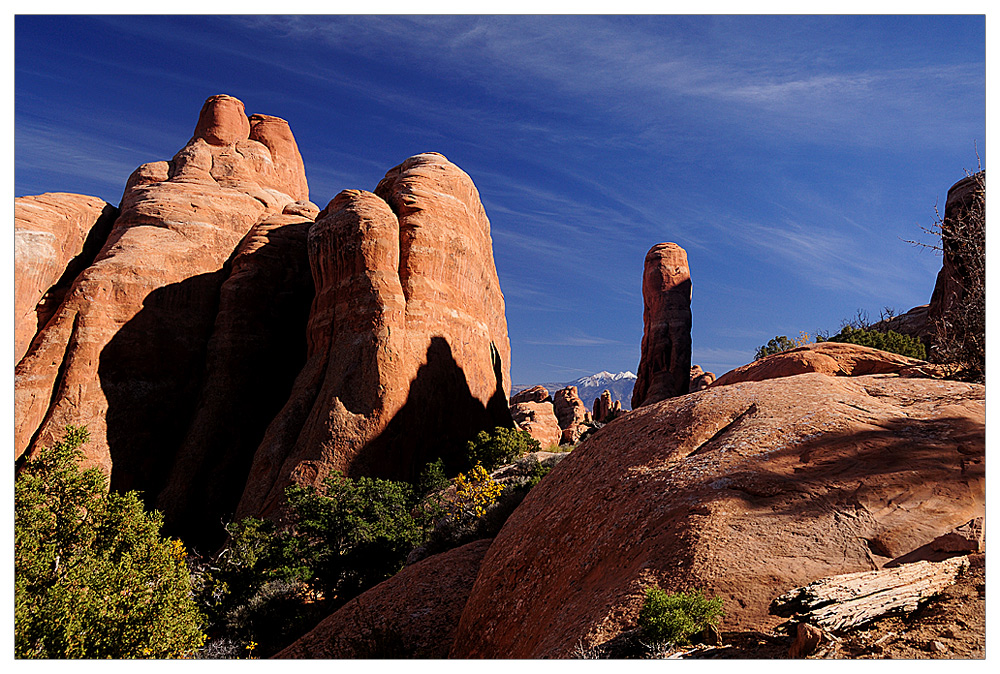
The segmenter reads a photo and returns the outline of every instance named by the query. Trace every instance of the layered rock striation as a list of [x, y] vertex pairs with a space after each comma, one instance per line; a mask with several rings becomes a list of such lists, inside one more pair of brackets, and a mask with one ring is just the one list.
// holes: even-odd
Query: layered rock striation
[[22, 359], [33, 339], [49, 320], [76, 276], [93, 261], [105, 242], [118, 212], [117, 208], [96, 197], [66, 193], [47, 193], [42, 195], [19, 197], [14, 199], [14, 319], [15, 365]]
[[692, 318], [690, 309], [692, 286], [686, 251], [675, 243], [661, 243], [652, 247], [645, 257], [642, 287], [644, 332], [641, 344], [641, 356], [631, 403], [633, 410], [643, 405], [688, 393], [690, 383]]
[[463, 445], [480, 430], [513, 425], [508, 405], [510, 351], [503, 300], [493, 259], [489, 223], [471, 178], [439, 153], [423, 153], [390, 170], [374, 192], [344, 190], [320, 213], [309, 233], [309, 254], [316, 291], [307, 329], [308, 357], [284, 408], [271, 423], [253, 461], [250, 476], [237, 512], [239, 516], [275, 512], [289, 483], [318, 484], [331, 472], [413, 480], [425, 464], [439, 457], [456, 464]]

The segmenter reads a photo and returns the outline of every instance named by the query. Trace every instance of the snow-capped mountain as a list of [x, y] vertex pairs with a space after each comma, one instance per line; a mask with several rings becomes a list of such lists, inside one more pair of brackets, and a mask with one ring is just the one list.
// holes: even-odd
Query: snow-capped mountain
[[[603, 371], [592, 375], [583, 377], [574, 381], [561, 383], [541, 383], [551, 393], [567, 386], [576, 386], [580, 398], [590, 409], [595, 399], [600, 397], [601, 393], [606, 389], [610, 391], [613, 400], [619, 400], [624, 409], [631, 409], [631, 396], [636, 378], [635, 374], [629, 371], [613, 374], [607, 371]], [[511, 395], [534, 385], [516, 385], [512, 387]]]

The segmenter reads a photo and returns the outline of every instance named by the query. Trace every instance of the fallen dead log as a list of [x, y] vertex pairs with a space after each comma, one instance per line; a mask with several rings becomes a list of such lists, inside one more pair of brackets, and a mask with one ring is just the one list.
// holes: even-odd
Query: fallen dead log
[[954, 582], [958, 576], [969, 564], [967, 556], [936, 562], [921, 561], [881, 570], [845, 574], [821, 579], [783, 594], [772, 602], [770, 612], [782, 616], [794, 616], [795, 622], [808, 622], [827, 630], [842, 631], [864, 624], [890, 613], [909, 613]]

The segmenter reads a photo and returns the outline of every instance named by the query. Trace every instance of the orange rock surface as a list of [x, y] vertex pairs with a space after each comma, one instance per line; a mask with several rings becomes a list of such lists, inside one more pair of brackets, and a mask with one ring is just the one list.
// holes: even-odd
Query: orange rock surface
[[[461, 618], [451, 658], [521, 658], [570, 657], [577, 646], [592, 647], [635, 627], [645, 587], [656, 583], [668, 592], [697, 587], [724, 600], [723, 630], [768, 628], [781, 620], [767, 612], [772, 599], [787, 590], [826, 576], [874, 569], [981, 515], [985, 508], [985, 388], [981, 385], [881, 375], [833, 378], [817, 372], [788, 377], [714, 387], [642, 407], [603, 428], [577, 448], [531, 491], [503, 527], [485, 557]], [[525, 638], [524, 625], [531, 625], [531, 638]]]
[[714, 381], [710, 386], [717, 387], [744, 381], [758, 381], [812, 372], [833, 376], [855, 376], [871, 374], [897, 373], [910, 366], [921, 365], [923, 361], [880, 350], [854, 344], [831, 342], [823, 342], [795, 348], [757, 360], [726, 373]]
[[456, 462], [467, 441], [481, 430], [513, 425], [508, 406], [510, 351], [503, 300], [493, 259], [489, 223], [471, 178], [439, 153], [418, 154], [388, 172], [375, 191], [343, 190], [317, 218], [308, 239], [316, 293], [308, 325], [308, 359], [284, 408], [271, 424], [255, 456], [247, 486], [237, 512], [239, 516], [272, 512], [282, 501], [284, 488], [291, 483], [319, 484], [331, 471], [396, 479], [415, 479], [425, 464], [439, 457]]
[[103, 244], [118, 213], [118, 209], [99, 198], [69, 193], [47, 193], [42, 195], [19, 197], [14, 200], [14, 317], [15, 365], [25, 354], [32, 340], [49, 319], [76, 275], [91, 263]]
[[425, 559], [405, 568], [396, 575], [355, 598], [324, 620], [310, 632], [276, 655], [277, 659], [290, 658], [336, 659], [351, 658], [446, 658], [452, 645], [459, 617], [491, 539], [482, 539]]

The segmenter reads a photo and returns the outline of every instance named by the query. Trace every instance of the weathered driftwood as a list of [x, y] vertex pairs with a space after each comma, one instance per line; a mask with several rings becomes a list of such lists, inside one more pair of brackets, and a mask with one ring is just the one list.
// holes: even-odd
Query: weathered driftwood
[[796, 614], [796, 621], [808, 622], [829, 630], [840, 631], [861, 625], [890, 613], [909, 613], [954, 582], [960, 573], [970, 564], [965, 556], [937, 562], [921, 561], [888, 569], [839, 575], [818, 580], [805, 586], [794, 589], [776, 598], [771, 604], [771, 613], [788, 616]]

